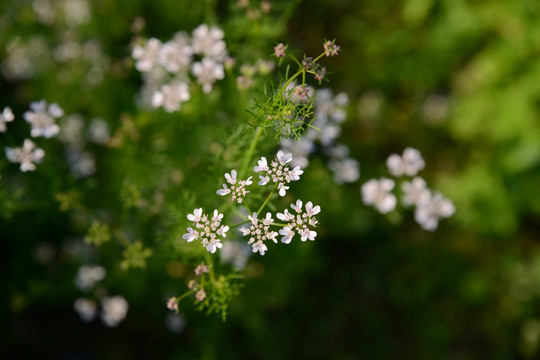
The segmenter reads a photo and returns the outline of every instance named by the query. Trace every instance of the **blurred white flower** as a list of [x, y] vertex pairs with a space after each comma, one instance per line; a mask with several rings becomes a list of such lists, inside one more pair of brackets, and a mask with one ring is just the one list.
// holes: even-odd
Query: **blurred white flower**
[[141, 72], [147, 72], [151, 71], [158, 62], [160, 58], [161, 52], [161, 41], [156, 38], [150, 38], [144, 46], [138, 45], [134, 47], [132, 52], [132, 56], [136, 61], [135, 67]]
[[346, 158], [340, 159], [334, 158], [329, 161], [328, 166], [330, 170], [334, 173], [334, 178], [335, 182], [339, 184], [346, 183], [351, 183], [357, 180], [360, 176], [359, 165], [358, 161], [352, 158]]
[[423, 198], [417, 205], [415, 212], [415, 220], [420, 224], [423, 229], [430, 231], [434, 231], [438, 226], [439, 219], [443, 218], [447, 218], [453, 215], [455, 211], [455, 207], [451, 200], [447, 199], [441, 194], [437, 192], [430, 192], [428, 196]]
[[202, 24], [193, 30], [193, 52], [215, 60], [220, 62], [224, 61], [227, 54], [225, 41], [223, 41], [224, 33], [221, 29], [214, 27], [209, 28], [207, 24]]
[[94, 266], [88, 265], [84, 265], [79, 267], [75, 281], [75, 285], [82, 291], [88, 291], [92, 289], [95, 285], [99, 281], [103, 280], [106, 274], [106, 270], [102, 267], [98, 265]]
[[22, 115], [26, 121], [31, 124], [31, 137], [37, 137], [42, 136], [46, 138], [50, 138], [57, 135], [60, 131], [60, 127], [55, 123], [55, 119], [64, 116], [64, 111], [55, 103], [48, 104], [44, 99], [38, 102], [33, 102], [29, 105], [32, 111], [27, 111]]
[[190, 67], [193, 50], [190, 44], [189, 36], [183, 32], [178, 32], [170, 41], [163, 43], [160, 49], [159, 63], [170, 73], [188, 72]]
[[15, 117], [10, 107], [5, 107], [0, 115], [0, 132], [4, 132], [7, 130], [6, 123], [9, 122], [13, 121]]
[[114, 327], [118, 326], [121, 321], [126, 317], [129, 305], [123, 296], [117, 295], [110, 297], [104, 297], [101, 302], [102, 310], [101, 317], [104, 324], [109, 327]]
[[90, 299], [84, 298], [78, 298], [74, 303], [74, 309], [78, 314], [82, 321], [86, 322], [90, 322], [96, 317], [97, 313], [97, 305], [95, 301]]
[[153, 94], [152, 99], [152, 104], [154, 107], [158, 107], [162, 106], [167, 112], [172, 112], [180, 110], [182, 102], [188, 101], [190, 98], [190, 94], [188, 90], [188, 86], [186, 83], [177, 81], [170, 84], [163, 85], [160, 89]]
[[430, 196], [430, 192], [427, 187], [426, 183], [422, 178], [418, 177], [414, 177], [411, 182], [406, 181], [402, 183], [401, 187], [404, 193], [402, 200], [402, 202], [405, 206], [416, 205], [423, 201]]
[[243, 242], [237, 241], [228, 241], [223, 244], [223, 247], [220, 252], [220, 258], [223, 263], [227, 264], [231, 264], [238, 270], [243, 270], [245, 267], [248, 259], [251, 254], [251, 249], [249, 245]]
[[384, 214], [390, 212], [395, 208], [397, 200], [395, 196], [391, 192], [395, 185], [393, 180], [384, 177], [379, 180], [372, 179], [365, 183], [364, 184], [361, 189], [363, 201], [367, 205], [373, 205], [380, 212]]
[[100, 144], [106, 144], [110, 137], [110, 129], [108, 123], [104, 120], [100, 118], [94, 118], [90, 123], [88, 130], [88, 135], [89, 139], [95, 143]]
[[12, 148], [8, 147], [5, 148], [6, 156], [9, 161], [13, 163], [20, 163], [20, 169], [22, 172], [33, 171], [37, 168], [34, 163], [39, 163], [44, 159], [45, 153], [43, 149], [37, 148], [34, 142], [29, 139], [25, 139], [24, 142], [23, 147]]
[[225, 75], [223, 65], [213, 59], [209, 58], [203, 58], [200, 62], [196, 62], [192, 64], [192, 73], [197, 79], [197, 83], [203, 87], [203, 92], [208, 93], [212, 90], [212, 85], [218, 80], [223, 79]]
[[418, 172], [424, 168], [425, 163], [419, 151], [411, 147], [407, 147], [404, 151], [402, 157], [397, 154], [391, 154], [388, 158], [386, 162], [388, 168], [390, 173], [395, 176], [400, 176], [404, 175], [411, 176], [415, 176]]

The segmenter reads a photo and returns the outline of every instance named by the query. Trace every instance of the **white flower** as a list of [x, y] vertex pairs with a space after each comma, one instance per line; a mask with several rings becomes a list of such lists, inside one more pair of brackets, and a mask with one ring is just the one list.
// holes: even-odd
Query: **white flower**
[[411, 182], [405, 181], [407, 182], [402, 183], [401, 187], [404, 193], [402, 201], [405, 206], [415, 205], [426, 200], [426, 198], [430, 196], [430, 192], [427, 187], [426, 183], [422, 178], [418, 177], [414, 177]]
[[104, 297], [101, 304], [102, 306], [102, 312], [101, 317], [104, 324], [109, 327], [116, 327], [124, 319], [127, 314], [128, 309], [129, 305], [125, 298], [119, 295], [115, 296], [109, 297]]
[[108, 123], [104, 120], [100, 118], [96, 118], [91, 121], [88, 130], [88, 136], [90, 140], [98, 144], [106, 144], [110, 137], [110, 129]]
[[0, 132], [5, 132], [7, 128], [6, 127], [6, 123], [14, 120], [14, 115], [10, 107], [5, 107], [0, 115]]
[[173, 38], [173, 39], [163, 44], [160, 49], [160, 55], [158, 61], [168, 72], [172, 73], [185, 72], [189, 71], [193, 50], [189, 43], [190, 41], [189, 36], [183, 32], [178, 32]]
[[104, 279], [106, 272], [104, 268], [99, 266], [82, 265], [84, 266], [79, 267], [75, 281], [75, 285], [82, 291], [89, 291], [94, 287], [96, 283]]
[[411, 147], [407, 147], [404, 151], [402, 156], [395, 154], [391, 154], [388, 158], [386, 163], [390, 173], [395, 176], [400, 176], [404, 175], [411, 176], [415, 176], [418, 172], [424, 168], [425, 163], [419, 151]]
[[297, 213], [296, 215], [289, 213], [286, 208], [283, 213], [275, 214], [279, 219], [289, 223], [282, 229], [280, 229], [279, 234], [283, 235], [281, 242], [289, 244], [296, 232], [300, 235], [302, 241], [315, 240], [317, 233], [309, 228], [309, 226], [314, 227], [318, 224], [315, 215], [319, 214], [321, 210], [320, 206], [313, 206], [312, 202], [306, 203], [304, 213], [302, 209], [303, 203], [301, 200], [297, 200], [296, 203], [289, 205]]
[[78, 314], [82, 321], [87, 322], [92, 321], [95, 317], [97, 313], [97, 306], [96, 302], [90, 299], [84, 298], [78, 298], [73, 305], [74, 309]]
[[32, 111], [28, 111], [23, 114], [24, 119], [31, 124], [31, 137], [37, 137], [42, 136], [48, 138], [55, 136], [60, 132], [60, 127], [55, 123], [55, 119], [63, 116], [64, 112], [56, 103], [50, 103], [47, 108], [47, 103], [44, 99], [38, 102], [33, 102], [29, 105]]
[[44, 149], [36, 148], [35, 144], [29, 139], [25, 139], [24, 142], [23, 147], [12, 148], [8, 147], [5, 148], [6, 156], [9, 161], [13, 163], [20, 163], [20, 169], [22, 172], [33, 171], [37, 168], [34, 163], [40, 163], [43, 159], [45, 155]]
[[224, 33], [221, 29], [214, 27], [209, 28], [207, 24], [202, 24], [193, 30], [193, 52], [218, 61], [223, 62], [227, 54], [225, 41], [223, 41]]
[[132, 56], [136, 61], [135, 68], [141, 72], [147, 72], [151, 71], [158, 62], [160, 58], [161, 50], [161, 41], [155, 38], [150, 38], [144, 46], [136, 45], [132, 52]]
[[298, 166], [291, 170], [288, 165], [293, 159], [291, 153], [285, 153], [281, 150], [276, 154], [277, 161], [272, 161], [269, 168], [266, 158], [262, 157], [258, 162], [258, 166], [253, 167], [255, 172], [265, 172], [265, 175], [259, 175], [260, 180], [258, 184], [262, 186], [265, 185], [271, 181], [276, 184], [279, 191], [279, 195], [284, 197], [289, 187], [284, 184], [299, 180], [302, 173], [303, 175], [303, 170]]
[[211, 220], [207, 214], [203, 214], [202, 208], [193, 210], [193, 214], [187, 214], [188, 220], [192, 221], [195, 228], [187, 227], [187, 233], [183, 235], [183, 238], [189, 242], [191, 242], [196, 239], [200, 239], [203, 246], [211, 253], [215, 253], [217, 249], [222, 247], [221, 240], [217, 237], [221, 237], [225, 238], [229, 227], [220, 224], [223, 218], [223, 214], [221, 214], [215, 209]]
[[451, 201], [438, 192], [434, 193], [430, 192], [430, 194], [417, 204], [417, 207], [415, 211], [415, 220], [421, 225], [424, 230], [433, 231], [438, 227], [438, 222], [440, 218], [447, 218], [453, 215], [455, 211], [455, 206]]
[[264, 220], [260, 221], [257, 218], [257, 213], [252, 213], [254, 214], [248, 216], [248, 218], [251, 222], [251, 226], [247, 227], [243, 227], [239, 229], [242, 233], [243, 236], [251, 236], [247, 244], [252, 244], [252, 253], [259, 252], [262, 256], [267, 250], [267, 246], [263, 243], [268, 240], [271, 240], [275, 243], [277, 243], [276, 236], [278, 236], [278, 233], [270, 230], [270, 224], [274, 221], [271, 216], [271, 213], [268, 212]]
[[220, 258], [223, 263], [229, 263], [233, 265], [237, 270], [241, 270], [245, 268], [248, 258], [251, 252], [250, 246], [242, 242], [236, 241], [228, 241], [223, 244], [223, 247], [220, 252]]
[[203, 58], [200, 62], [196, 62], [192, 64], [192, 74], [197, 77], [197, 83], [203, 86], [203, 93], [209, 93], [212, 89], [212, 85], [218, 80], [223, 79], [225, 75], [223, 65], [210, 58]]
[[190, 94], [188, 90], [188, 85], [183, 82], [177, 81], [169, 84], [164, 85], [157, 91], [152, 95], [152, 107], [158, 107], [162, 106], [167, 112], [174, 112], [180, 110], [182, 102], [187, 102], [190, 98]]
[[232, 194], [231, 198], [239, 203], [242, 203], [244, 198], [249, 192], [245, 187], [252, 184], [251, 176], [246, 180], [237, 181], [237, 172], [233, 169], [230, 174], [228, 173], [224, 174], [227, 181], [231, 186], [230, 188], [225, 184], [223, 184], [223, 188], [216, 191], [217, 194], [223, 196], [230, 194]]
[[395, 184], [393, 180], [386, 178], [381, 178], [380, 180], [372, 179], [365, 183], [361, 188], [363, 201], [367, 205], [373, 205], [383, 214], [390, 212], [394, 209], [397, 201], [395, 196], [391, 192]]
[[329, 161], [328, 166], [334, 174], [334, 178], [335, 182], [339, 184], [346, 183], [351, 183], [357, 180], [360, 176], [359, 165], [355, 159], [351, 158], [345, 158], [343, 159], [333, 159]]

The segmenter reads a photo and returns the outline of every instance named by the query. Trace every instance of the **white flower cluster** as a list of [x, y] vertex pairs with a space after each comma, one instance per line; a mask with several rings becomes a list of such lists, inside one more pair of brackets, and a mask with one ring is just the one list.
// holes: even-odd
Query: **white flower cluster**
[[303, 204], [301, 200], [297, 200], [295, 204], [290, 205], [292, 209], [297, 213], [295, 214], [289, 213], [287, 208], [283, 213], [277, 213], [277, 218], [288, 223], [284, 228], [279, 231], [279, 235], [283, 235], [281, 241], [287, 244], [291, 242], [293, 236], [298, 233], [302, 241], [310, 240], [314, 241], [317, 234], [315, 231], [309, 229], [308, 225], [315, 228], [318, 222], [314, 216], [321, 212], [320, 206], [313, 206], [312, 201], [305, 204], [305, 212], [303, 212], [302, 207]]
[[334, 179], [338, 184], [355, 182], [359, 177], [359, 165], [357, 161], [349, 156], [349, 149], [344, 145], [335, 142], [342, 134], [341, 125], [346, 119], [346, 111], [345, 109], [349, 102], [348, 96], [344, 93], [339, 93], [335, 97], [330, 89], [324, 88], [317, 91], [313, 90], [307, 93], [309, 98], [311, 93], [315, 93], [314, 112], [315, 119], [311, 125], [315, 128], [310, 128], [302, 139], [302, 141], [296, 141], [289, 138], [281, 141], [281, 149], [292, 153], [295, 159], [291, 166], [297, 165], [303, 168], [307, 167], [309, 163], [309, 155], [316, 150], [316, 144], [319, 143], [323, 151], [329, 156], [328, 166], [334, 175]]
[[188, 220], [192, 221], [195, 229], [188, 227], [187, 229], [188, 233], [184, 234], [183, 238], [189, 242], [200, 238], [203, 246], [211, 253], [215, 253], [217, 249], [222, 247], [222, 244], [218, 236], [225, 238], [230, 226], [220, 225], [224, 215], [219, 213], [218, 210], [214, 210], [213, 217], [202, 213], [202, 208], [194, 210], [193, 214], [188, 214], [187, 216]]
[[299, 180], [300, 176], [304, 172], [300, 168], [300, 166], [296, 166], [291, 171], [288, 165], [293, 159], [292, 154], [290, 153], [285, 153], [281, 150], [277, 152], [276, 161], [272, 161], [268, 167], [267, 158], [263, 157], [258, 161], [258, 165], [253, 168], [254, 172], [262, 172], [266, 174], [262, 175], [259, 175], [260, 180], [257, 184], [262, 186], [265, 185], [271, 181], [276, 184], [279, 191], [279, 195], [284, 197], [289, 187], [284, 184]]
[[64, 115], [64, 111], [55, 103], [48, 104], [44, 99], [38, 102], [33, 102], [29, 105], [32, 111], [28, 111], [23, 114], [24, 119], [31, 124], [31, 131], [30, 133], [32, 137], [41, 137], [50, 138], [57, 135], [60, 131], [60, 127], [55, 123], [55, 119], [62, 117]]
[[13, 121], [15, 117], [10, 107], [5, 107], [0, 115], [0, 132], [5, 132], [7, 128], [5, 123]]
[[179, 32], [169, 41], [162, 43], [159, 39], [151, 38], [143, 45], [137, 45], [133, 48], [132, 56], [136, 61], [135, 65], [136, 69], [143, 73], [145, 83], [142, 90], [143, 96], [154, 108], [162, 107], [169, 112], [179, 111], [182, 103], [190, 99], [189, 87], [190, 79], [190, 74], [195, 77], [197, 83], [202, 86], [203, 92], [207, 93], [211, 92], [214, 83], [224, 78], [224, 63], [228, 55], [225, 42], [223, 41], [224, 33], [221, 29], [203, 24], [194, 29], [191, 37], [184, 32]]
[[239, 229], [242, 232], [243, 236], [250, 236], [248, 244], [252, 245], [252, 249], [253, 253], [259, 252], [262, 256], [268, 249], [264, 242], [267, 240], [271, 240], [275, 243], [277, 243], [276, 236], [278, 236], [278, 233], [270, 230], [270, 226], [274, 221], [270, 212], [267, 212], [266, 217], [260, 221], [257, 218], [257, 213], [254, 212], [252, 216], [248, 216], [248, 218], [251, 222], [251, 227], [243, 227]]
[[75, 284], [80, 290], [84, 291], [88, 291], [94, 287], [96, 283], [104, 279], [106, 274], [106, 270], [102, 267], [98, 265], [96, 266], [87, 265], [83, 265], [78, 269], [77, 276], [75, 280]]
[[[438, 226], [439, 219], [443, 218], [447, 218], [453, 215], [455, 211], [455, 207], [452, 202], [441, 194], [430, 190], [427, 186], [426, 182], [422, 178], [415, 175], [426, 166], [424, 160], [418, 150], [409, 147], [404, 150], [403, 155], [394, 154], [390, 155], [386, 162], [389, 172], [394, 176], [399, 177], [405, 175], [410, 177], [416, 176], [411, 181], [404, 181], [401, 185], [402, 194], [401, 203], [405, 206], [415, 206], [415, 221], [420, 224], [423, 229], [430, 231], [434, 231]], [[378, 180], [372, 179], [363, 184], [361, 189], [363, 201], [367, 205], [372, 205], [380, 212], [385, 214], [393, 210], [397, 203], [397, 198], [392, 192], [395, 186], [394, 180], [384, 177]]]
[[252, 176], [250, 176], [247, 180], [243, 180], [237, 181], [237, 173], [235, 169], [233, 169], [230, 174], [228, 173], [225, 174], [225, 178], [230, 185], [230, 189], [225, 183], [222, 189], [217, 190], [216, 194], [223, 196], [230, 194], [233, 201], [235, 200], [239, 203], [242, 203], [244, 198], [249, 192], [245, 187], [252, 184], [251, 180]]
[[[308, 202], [305, 206], [305, 212], [302, 208], [303, 204], [300, 199], [290, 206], [297, 214], [291, 213], [286, 209], [283, 213], [277, 213], [277, 217], [286, 223], [276, 224], [270, 212], [262, 219], [258, 219], [258, 212], [254, 212], [246, 217], [249, 219], [241, 224], [250, 223], [250, 226], [244, 226], [239, 229], [243, 236], [250, 236], [247, 244], [251, 246], [252, 252], [264, 255], [268, 248], [266, 244], [268, 240], [277, 243], [277, 236], [283, 235], [281, 242], [289, 244], [295, 234], [299, 234], [302, 241], [315, 240], [317, 233], [309, 228], [316, 226], [318, 222], [314, 217], [321, 211], [320, 206], [313, 206], [312, 202]], [[222, 244], [219, 237], [225, 238], [229, 227], [221, 224], [224, 215], [214, 209], [214, 216], [210, 219], [209, 215], [203, 214], [202, 208], [194, 210], [193, 214], [187, 215], [188, 220], [193, 222], [195, 228], [189, 227], [183, 237], [188, 243], [201, 237], [203, 246], [213, 254], [218, 248], [222, 248], [221, 257], [223, 262], [232, 263], [239, 269], [244, 267], [249, 254], [239, 243], [229, 242]], [[303, 172], [298, 165], [291, 170], [289, 166], [293, 159], [292, 154], [278, 151], [276, 158], [269, 165], [266, 158], [262, 156], [253, 170], [258, 173], [263, 172], [257, 185], [264, 186], [271, 182], [275, 185], [260, 209], [262, 209], [277, 188], [281, 197], [285, 196], [289, 188], [286, 184], [292, 181], [298, 181]], [[237, 171], [233, 169], [230, 174], [226, 172], [225, 177], [229, 185], [225, 184], [216, 193], [222, 196], [231, 195], [232, 200], [240, 204], [245, 203], [244, 198], [249, 192], [244, 188], [252, 183], [251, 176], [245, 180], [237, 180]], [[270, 228], [273, 227], [281, 227], [278, 233]], [[246, 203], [245, 207], [250, 211]]]
[[81, 115], [75, 114], [66, 117], [62, 123], [62, 128], [58, 139], [65, 144], [65, 154], [71, 173], [78, 178], [84, 178], [93, 175], [96, 170], [96, 163], [94, 155], [89, 151], [85, 150], [87, 140], [100, 145], [104, 145], [109, 141], [110, 135], [110, 129], [108, 124], [105, 120], [98, 118], [92, 119], [85, 133], [85, 120]]
[[36, 169], [35, 163], [40, 163], [43, 159], [45, 155], [45, 150], [36, 147], [36, 144], [29, 139], [25, 139], [22, 147], [10, 148], [12, 147], [6, 147], [5, 150], [6, 156], [9, 161], [13, 163], [20, 163], [20, 169], [22, 172], [33, 171]]

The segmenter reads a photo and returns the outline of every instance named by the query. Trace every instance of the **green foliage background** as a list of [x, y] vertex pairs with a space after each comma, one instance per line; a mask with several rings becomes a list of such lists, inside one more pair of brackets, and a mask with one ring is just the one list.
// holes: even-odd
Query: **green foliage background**
[[[522, 359], [538, 357], [540, 334], [540, 69], [540, 3], [533, 0], [431, 0], [387, 1], [370, 0], [272, 1], [272, 12], [252, 20], [234, 1], [91, 1], [92, 20], [77, 31], [77, 40], [98, 39], [110, 62], [101, 83], [91, 86], [84, 82], [87, 63], [56, 64], [50, 56], [37, 61], [44, 69], [28, 80], [14, 81], [0, 79], [0, 107], [11, 106], [19, 120], [29, 103], [42, 98], [59, 103], [66, 112], [107, 119], [119, 147], [95, 147], [99, 171], [90, 179], [78, 180], [68, 175], [60, 144], [50, 141], [42, 144], [48, 155], [35, 173], [23, 174], [5, 160], [0, 163], [0, 249], [2, 269], [2, 358], [30, 357], [80, 359], [154, 358], [175, 359], [303, 358], [322, 359]], [[245, 112], [256, 93], [237, 91], [234, 75], [228, 74], [208, 97], [195, 93], [179, 114], [141, 111], [133, 101], [142, 81], [130, 58], [131, 26], [137, 15], [147, 20], [142, 35], [167, 40], [178, 30], [190, 31], [203, 22], [221, 26], [229, 51], [239, 63], [252, 63], [261, 58], [268, 59], [274, 45], [284, 41], [297, 55], [321, 53], [323, 39], [337, 39], [343, 53], [326, 61], [330, 82], [324, 85], [347, 93], [351, 100], [342, 138], [362, 167], [359, 183], [336, 186], [321, 154], [316, 154], [293, 193], [322, 206], [317, 241], [272, 247], [264, 257], [253, 256], [245, 272], [245, 285], [231, 303], [227, 322], [199, 313], [189, 300], [179, 303], [187, 327], [178, 335], [165, 328], [165, 297], [186, 288], [184, 279], [192, 269], [189, 261], [199, 254], [180, 240], [186, 225], [185, 215], [197, 207], [211, 208], [224, 171], [234, 164], [250, 133], [229, 137], [250, 116]], [[400, 153], [407, 145], [421, 150], [427, 165], [421, 176], [455, 202], [456, 213], [433, 233], [421, 230], [410, 211], [397, 211], [385, 217], [362, 204], [359, 185], [373, 177], [386, 176], [385, 161], [389, 153]], [[126, 320], [116, 329], [107, 329], [98, 322], [83, 324], [71, 306], [80, 293], [73, 283], [79, 264], [97, 261], [107, 268], [106, 287], [125, 296], [131, 306]], [[0, 3], [0, 60], [5, 58], [13, 41], [40, 34], [51, 47], [61, 39], [62, 25], [43, 26], [35, 21], [30, 2], [10, 0]], [[84, 238], [94, 222], [108, 224], [113, 238], [82, 259], [73, 259], [64, 250], [73, 238]], [[119, 237], [153, 250], [144, 268], [121, 269], [123, 247]], [[435, 94], [448, 100], [448, 113], [438, 121], [429, 118], [425, 100]], [[0, 133], [1, 147], [21, 142], [27, 129], [21, 120], [8, 126], [14, 141]], [[43, 244], [53, 248], [53, 256], [45, 263], [36, 260], [36, 249]], [[270, 135], [261, 150], [271, 153], [277, 146]]]

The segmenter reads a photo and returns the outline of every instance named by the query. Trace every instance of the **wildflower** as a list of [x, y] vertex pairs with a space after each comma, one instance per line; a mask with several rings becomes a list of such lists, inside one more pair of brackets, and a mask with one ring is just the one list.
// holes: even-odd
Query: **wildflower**
[[318, 223], [315, 217], [321, 210], [320, 206], [313, 206], [312, 201], [305, 204], [305, 213], [302, 209], [303, 204], [301, 200], [297, 200], [295, 204], [291, 204], [290, 206], [296, 213], [296, 215], [288, 212], [286, 208], [283, 213], [276, 214], [276, 218], [289, 223], [282, 229], [280, 229], [279, 234], [284, 236], [280, 241], [287, 244], [291, 242], [293, 236], [298, 233], [301, 238], [301, 241], [314, 240], [317, 234], [314, 230], [310, 230], [308, 226], [315, 227]]
[[152, 70], [158, 62], [160, 58], [161, 52], [161, 40], [154, 38], [150, 38], [144, 46], [136, 45], [132, 52], [132, 56], [136, 61], [135, 68], [141, 72], [148, 72]]
[[252, 185], [251, 176], [246, 180], [237, 181], [237, 172], [233, 169], [230, 174], [228, 173], [225, 174], [226, 181], [231, 185], [229, 189], [226, 184], [223, 184], [223, 188], [216, 191], [217, 194], [223, 196], [230, 194], [232, 199], [237, 201], [238, 203], [242, 203], [244, 198], [249, 191], [245, 189], [246, 185]]
[[197, 301], [202, 302], [206, 297], [206, 291], [205, 293], [204, 289], [200, 289], [195, 295]]
[[305, 70], [308, 70], [312, 68], [314, 64], [313, 58], [311, 57], [304, 57], [301, 62], [301, 63]]
[[106, 275], [106, 271], [103, 267], [99, 266], [94, 266], [84, 265], [79, 267], [75, 281], [75, 285], [81, 290], [85, 291], [89, 291], [96, 283], [104, 279], [105, 275]]
[[59, 118], [63, 116], [64, 112], [56, 103], [52, 103], [47, 106], [47, 102], [44, 100], [37, 102], [33, 102], [29, 105], [32, 111], [28, 111], [23, 114], [24, 119], [32, 125], [31, 134], [32, 137], [37, 137], [42, 136], [46, 138], [50, 138], [57, 135], [60, 131], [60, 127], [54, 122], [56, 118]]
[[424, 197], [417, 205], [415, 212], [415, 220], [420, 224], [423, 229], [430, 231], [436, 230], [440, 218], [448, 218], [453, 215], [455, 211], [455, 207], [451, 200], [447, 199], [441, 194], [437, 192], [434, 193], [430, 192], [428, 196]]
[[167, 302], [167, 308], [173, 311], [178, 312], [178, 302], [176, 298], [175, 297], [171, 297]]
[[157, 91], [153, 93], [152, 100], [152, 104], [154, 107], [158, 107], [162, 106], [168, 112], [172, 112], [180, 110], [182, 102], [187, 102], [190, 98], [190, 94], [188, 90], [188, 85], [183, 82], [173, 82], [173, 83], [164, 85]]
[[314, 78], [320, 82], [321, 81], [325, 78], [326, 74], [326, 67], [320, 67], [316, 69], [315, 72]]
[[325, 54], [328, 58], [329, 57], [337, 55], [341, 47], [335, 44], [335, 40], [332, 41], [326, 40], [323, 45]]
[[195, 270], [195, 274], [198, 276], [202, 275], [204, 273], [208, 273], [209, 271], [208, 267], [206, 265], [202, 264], [199, 264]]
[[271, 213], [267, 212], [265, 219], [261, 220], [257, 220], [257, 213], [254, 212], [251, 216], [247, 216], [251, 223], [250, 227], [243, 227], [239, 229], [242, 232], [243, 236], [251, 236], [248, 242], [248, 244], [252, 245], [252, 252], [254, 253], [259, 252], [262, 256], [268, 249], [264, 242], [267, 240], [271, 240], [275, 243], [277, 243], [276, 236], [278, 236], [278, 233], [274, 231], [270, 231], [269, 227], [274, 221], [271, 216]]
[[237, 270], [241, 270], [245, 268], [248, 258], [251, 252], [250, 246], [242, 242], [238, 241], [228, 241], [222, 245], [223, 247], [220, 252], [220, 258], [222, 262], [228, 264], [232, 264]]
[[404, 151], [402, 157], [397, 154], [391, 154], [388, 158], [386, 162], [388, 168], [390, 173], [395, 176], [400, 176], [404, 175], [411, 176], [415, 176], [419, 170], [423, 170], [425, 163], [419, 151], [411, 147], [407, 147]]
[[346, 183], [351, 183], [357, 180], [360, 176], [359, 167], [358, 161], [352, 158], [344, 158], [342, 159], [331, 159], [328, 164], [329, 169], [334, 173], [334, 178], [335, 182], [339, 184]]
[[188, 72], [193, 52], [188, 35], [183, 32], [178, 32], [171, 40], [163, 44], [160, 49], [160, 55], [158, 59], [159, 62], [169, 73]]
[[129, 305], [123, 296], [117, 295], [118, 296], [106, 297], [102, 299], [102, 312], [101, 316], [102, 320], [106, 326], [111, 327], [115, 327], [126, 317]]
[[0, 115], [0, 132], [5, 132], [7, 128], [6, 127], [6, 123], [14, 120], [14, 115], [10, 107], [5, 107]]
[[365, 183], [361, 188], [363, 201], [367, 205], [373, 205], [383, 214], [390, 212], [394, 209], [397, 201], [395, 196], [390, 192], [394, 187], [395, 184], [393, 180], [384, 177], [379, 180], [372, 179]]
[[110, 137], [110, 129], [108, 123], [104, 120], [100, 118], [96, 118], [91, 121], [88, 130], [88, 135], [89, 139], [95, 143], [100, 144], [106, 144]]
[[187, 233], [183, 235], [183, 238], [189, 242], [201, 238], [202, 245], [211, 253], [215, 253], [217, 249], [223, 247], [218, 236], [225, 238], [229, 227], [220, 224], [223, 218], [223, 214], [219, 214], [218, 210], [214, 210], [214, 214], [211, 219], [208, 214], [202, 214], [202, 208], [194, 210], [193, 214], [187, 215], [188, 220], [193, 222], [195, 229], [188, 227], [187, 229]]
[[8, 147], [5, 148], [6, 156], [9, 161], [13, 163], [20, 163], [20, 169], [22, 172], [33, 171], [37, 168], [34, 163], [40, 163], [43, 159], [45, 155], [44, 150], [40, 148], [36, 148], [36, 144], [29, 139], [25, 139], [24, 142], [23, 147], [12, 148]]
[[416, 205], [423, 202], [430, 196], [430, 192], [427, 187], [426, 183], [422, 178], [418, 177], [414, 177], [411, 182], [406, 182], [402, 183], [401, 187], [404, 193], [402, 201], [405, 206]]
[[291, 171], [287, 165], [292, 161], [292, 153], [284, 153], [280, 150], [277, 154], [277, 161], [271, 161], [271, 168], [268, 166], [266, 158], [262, 157], [258, 162], [258, 166], [253, 167], [255, 172], [265, 172], [265, 175], [259, 175], [260, 180], [257, 184], [262, 186], [265, 185], [271, 181], [276, 184], [279, 191], [279, 195], [284, 197], [289, 187], [284, 184], [292, 181], [296, 181], [300, 179], [300, 175], [303, 174], [303, 170], [301, 170], [299, 166], [294, 167]]
[[97, 313], [97, 306], [96, 302], [90, 299], [84, 298], [78, 298], [73, 305], [74, 309], [78, 314], [82, 321], [87, 322], [92, 321], [95, 317]]
[[203, 86], [203, 92], [208, 93], [212, 90], [213, 83], [224, 78], [225, 75], [223, 65], [210, 58], [204, 58], [199, 62], [195, 62], [192, 66], [192, 71], [193, 75], [197, 77], [197, 83]]
[[286, 46], [282, 43], [277, 44], [279, 45], [274, 46], [274, 55], [278, 58], [280, 58], [285, 57], [286, 53], [287, 46]]
[[210, 59], [210, 58], [216, 61], [223, 62], [227, 56], [226, 43], [222, 40], [224, 36], [224, 32], [220, 29], [216, 27], [209, 28], [207, 24], [200, 24], [193, 32], [192, 37], [193, 39], [192, 46], [194, 54], [200, 54]]

